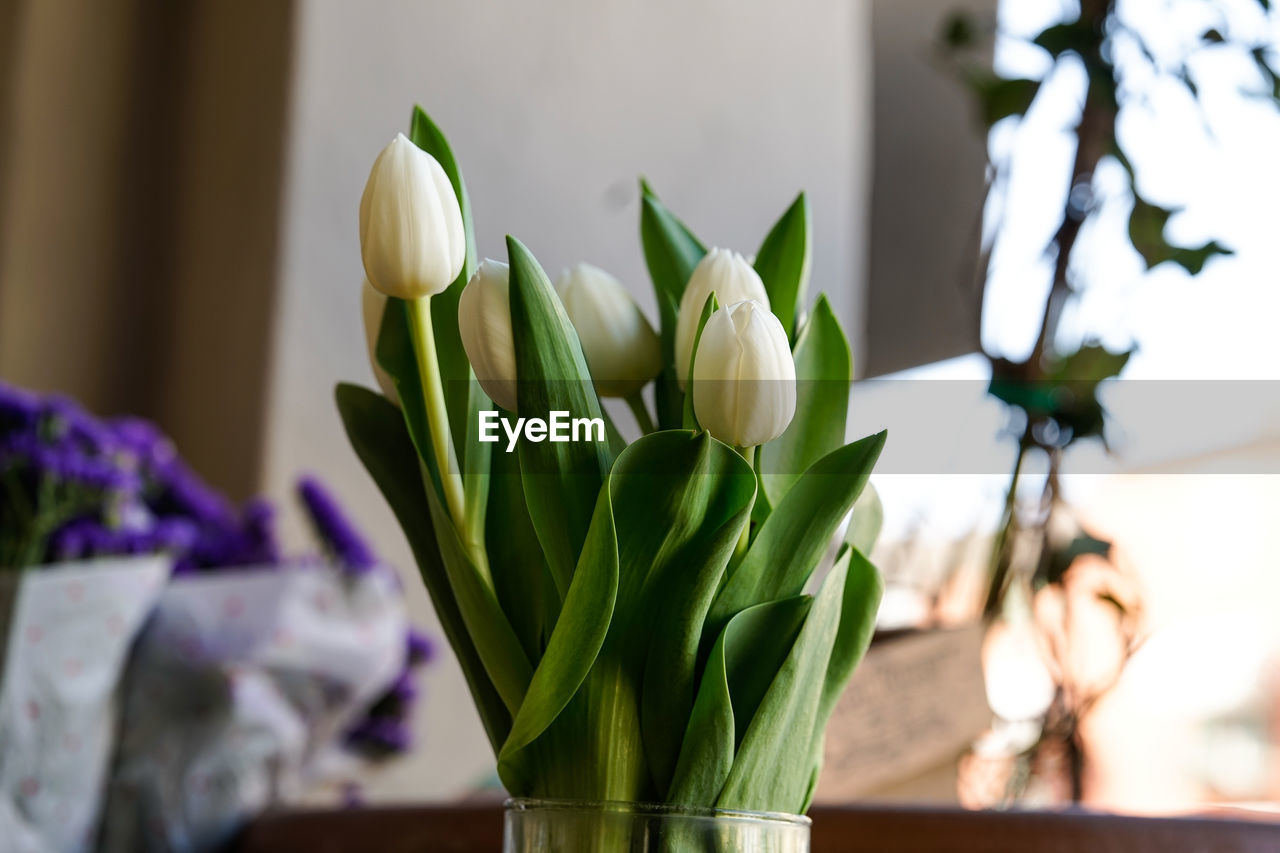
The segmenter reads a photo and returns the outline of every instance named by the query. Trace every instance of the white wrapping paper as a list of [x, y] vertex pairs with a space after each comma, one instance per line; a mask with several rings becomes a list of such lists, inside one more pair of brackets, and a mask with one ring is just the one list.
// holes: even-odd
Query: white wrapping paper
[[323, 567], [249, 570], [175, 579], [159, 598], [153, 619], [140, 638], [125, 681], [125, 720], [107, 809], [102, 850], [116, 851], [205, 851], [224, 843], [249, 818], [277, 800], [287, 800], [310, 781], [345, 728], [398, 674], [404, 661], [406, 622], [401, 596], [390, 572], [373, 571], [353, 579]]
[[68, 853], [94, 849], [106, 774], [112, 755], [117, 718], [116, 688], [131, 644], [169, 574], [168, 560], [156, 557], [106, 559], [41, 567], [37, 570], [0, 573], [0, 785], [0, 849], [8, 853]]

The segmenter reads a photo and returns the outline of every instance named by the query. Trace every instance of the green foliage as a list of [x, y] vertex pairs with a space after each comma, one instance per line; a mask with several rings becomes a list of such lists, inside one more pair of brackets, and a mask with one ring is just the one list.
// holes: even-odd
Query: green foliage
[[379, 394], [350, 384], [339, 384], [335, 394], [337, 406], [350, 442], [391, 508], [405, 533], [443, 631], [457, 658], [491, 744], [496, 751], [506, 738], [511, 726], [511, 716], [484, 669], [453, 595], [436, 540], [434, 526], [423, 483], [414, 460], [416, 453], [399, 410]]
[[[573, 418], [602, 418], [602, 413], [578, 338], [546, 274], [529, 251], [516, 238], [508, 237], [511, 318], [518, 372], [518, 405], [521, 416], [548, 419], [552, 410], [568, 411]], [[564, 595], [589, 527], [600, 486], [612, 460], [609, 445], [604, 442], [534, 442], [522, 437], [519, 444], [521, 472], [528, 511], [558, 590]]]
[[681, 297], [694, 268], [706, 253], [706, 249], [690, 230], [661, 203], [646, 182], [641, 180], [641, 214], [640, 227], [643, 250], [659, 307], [660, 323], [659, 329], [664, 368], [656, 383], [655, 394], [659, 429], [679, 428], [683, 419], [683, 401], [674, 369], [674, 339], [677, 315]]
[[1039, 91], [1040, 81], [1024, 78], [1004, 78], [988, 72], [984, 73], [973, 72], [969, 76], [968, 82], [977, 102], [980, 120], [988, 128], [1005, 117], [1025, 115]]
[[[376, 357], [395, 382], [400, 408], [366, 389], [340, 385], [336, 399], [351, 443], [397, 516], [477, 705], [506, 787], [513, 795], [664, 802], [797, 812], [808, 806], [819, 765], [824, 724], [869, 640], [880, 595], [879, 576], [858, 550], [872, 547], [883, 514], [873, 490], [860, 499], [885, 439], [883, 432], [844, 446], [852, 365], [848, 343], [824, 295], [798, 329], [812, 243], [809, 209], [801, 194], [766, 235], [755, 262], [776, 313], [789, 334], [800, 382], [793, 425], [758, 454], [763, 475], [739, 452], [699, 429], [690, 398], [675, 382], [673, 343], [680, 297], [705, 248], [642, 182], [641, 239], [660, 310], [664, 369], [656, 388], [660, 429], [625, 447], [610, 423], [606, 442], [518, 441], [518, 454], [478, 442], [477, 410], [491, 406], [474, 380], [458, 335], [457, 299], [475, 262], [470, 207], [457, 163], [442, 133], [421, 110], [415, 110], [410, 137], [441, 162], [461, 201], [468, 240], [467, 270], [428, 304], [387, 300]], [[605, 419], [575, 331], [538, 261], [520, 241], [508, 237], [509, 288], [519, 416], [546, 419], [551, 411]], [[452, 518], [444, 498], [449, 476], [435, 455], [434, 429], [447, 430], [464, 470], [464, 517]], [[426, 338], [437, 351], [445, 411], [429, 408], [432, 385], [419, 375]], [[815, 596], [803, 594], [829, 550], [839, 546], [838, 560]], [[718, 307], [713, 296], [702, 308], [699, 331]], [[847, 545], [835, 533], [853, 510]]]
[[1198, 274], [1209, 259], [1215, 256], [1230, 256], [1235, 252], [1214, 240], [1197, 247], [1181, 247], [1170, 244], [1164, 234], [1169, 219], [1176, 210], [1160, 207], [1150, 203], [1135, 193], [1133, 208], [1130, 215], [1128, 229], [1130, 239], [1134, 247], [1143, 258], [1148, 269], [1166, 262], [1172, 262], [1182, 267], [1191, 275]]
[[812, 237], [810, 213], [806, 197], [802, 192], [769, 232], [757, 253], [754, 268], [760, 276], [769, 299], [772, 312], [777, 316], [792, 342], [795, 340], [796, 320], [802, 305], [809, 276]]
[[989, 393], [1007, 403], [1023, 410], [1030, 421], [1050, 421], [1057, 429], [1043, 437], [1045, 442], [1058, 446], [1065, 446], [1081, 438], [1098, 437], [1105, 439], [1105, 412], [1098, 398], [1098, 387], [1104, 380], [1118, 376], [1132, 355], [1132, 351], [1112, 352], [1097, 344], [1085, 344], [1073, 353], [1055, 358], [1038, 379], [1026, 379], [1015, 369], [1021, 366], [998, 362], [993, 363], [993, 377], [988, 389]]
[[797, 382], [796, 412], [791, 424], [782, 435], [760, 449], [760, 469], [765, 496], [770, 506], [776, 505], [812, 463], [844, 444], [853, 366], [849, 344], [824, 294], [818, 300], [794, 346], [794, 357]]

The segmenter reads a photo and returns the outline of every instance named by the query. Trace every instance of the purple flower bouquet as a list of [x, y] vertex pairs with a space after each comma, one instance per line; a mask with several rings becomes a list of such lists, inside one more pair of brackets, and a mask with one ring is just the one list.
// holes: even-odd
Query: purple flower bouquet
[[38, 396], [0, 382], [0, 838], [22, 851], [204, 849], [226, 837], [246, 818], [315, 777], [335, 749], [374, 759], [408, 748], [407, 718], [417, 692], [412, 668], [427, 658], [430, 643], [408, 628], [397, 582], [317, 480], [303, 478], [297, 492], [323, 551], [322, 556], [284, 561], [274, 530], [274, 507], [259, 499], [238, 507], [199, 479], [155, 426], [135, 418], [96, 419], [67, 398]]

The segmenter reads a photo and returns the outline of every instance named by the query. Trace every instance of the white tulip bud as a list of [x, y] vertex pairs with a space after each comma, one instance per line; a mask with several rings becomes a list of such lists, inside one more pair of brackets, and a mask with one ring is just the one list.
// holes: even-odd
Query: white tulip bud
[[367, 278], [363, 281], [362, 292], [362, 311], [365, 328], [368, 355], [375, 378], [384, 395], [392, 402], [399, 406], [398, 394], [393, 379], [377, 361], [376, 348], [387, 301], [387, 297], [373, 288]]
[[783, 433], [792, 420], [796, 405], [795, 368], [786, 333], [780, 322], [764, 304], [747, 299], [719, 309], [708, 319], [699, 342], [693, 370], [693, 406], [698, 422], [714, 436], [724, 442], [739, 447], [752, 447], [767, 443]]
[[594, 266], [584, 263], [564, 272], [557, 283], [557, 290], [566, 312], [578, 335], [587, 364], [599, 394], [606, 397], [629, 397], [640, 390], [661, 371], [662, 363], [658, 337], [621, 282], [610, 274]]
[[680, 387], [684, 389], [687, 382], [690, 361], [703, 308], [709, 296], [714, 292], [721, 307], [745, 300], [756, 300], [768, 311], [769, 300], [761, 279], [752, 266], [742, 255], [725, 249], [713, 248], [696, 266], [687, 284], [680, 302], [674, 341], [675, 366]]
[[509, 295], [509, 268], [506, 263], [485, 259], [479, 266], [460, 295], [458, 309], [459, 330], [464, 349], [479, 382], [490, 398], [504, 409], [515, 412], [517, 408], [516, 367]]
[[360, 202], [360, 238], [364, 268], [371, 285], [383, 294], [409, 301], [444, 291], [461, 273], [466, 255], [465, 233], [459, 202], [447, 175], [437, 160], [400, 133], [379, 155], [374, 163]]

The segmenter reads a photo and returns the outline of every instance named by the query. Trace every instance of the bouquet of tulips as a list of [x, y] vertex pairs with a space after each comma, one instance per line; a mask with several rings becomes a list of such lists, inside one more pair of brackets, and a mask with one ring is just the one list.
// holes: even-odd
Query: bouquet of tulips
[[[336, 398], [350, 441], [401, 522], [497, 757], [500, 778], [514, 796], [659, 803], [797, 813], [807, 810], [819, 773], [825, 722], [870, 640], [882, 585], [865, 555], [878, 530], [878, 501], [858, 501], [884, 442], [884, 433], [844, 444], [851, 377], [850, 348], [825, 296], [803, 315], [811, 239], [808, 207], [802, 194], [769, 232], [754, 258], [704, 246], [642, 181], [641, 237], [661, 316], [657, 334], [615, 278], [586, 264], [566, 272], [555, 287], [528, 248], [508, 236], [505, 263], [477, 260], [469, 199], [457, 161], [440, 130], [417, 108], [408, 137], [400, 134], [375, 160], [359, 209], [366, 330], [383, 395], [344, 383]], [[603, 409], [600, 397], [626, 398], [643, 434], [628, 445]], [[641, 391], [654, 383], [652, 413]], [[853, 511], [846, 541], [838, 534]]]

